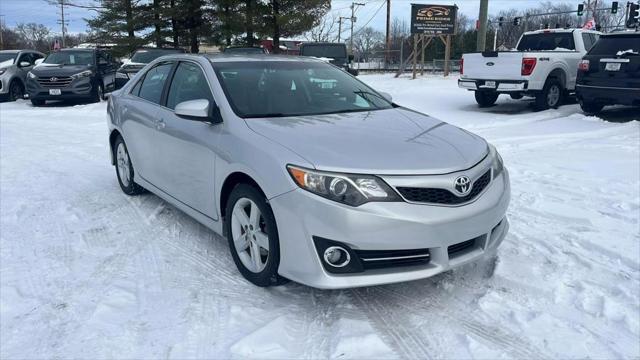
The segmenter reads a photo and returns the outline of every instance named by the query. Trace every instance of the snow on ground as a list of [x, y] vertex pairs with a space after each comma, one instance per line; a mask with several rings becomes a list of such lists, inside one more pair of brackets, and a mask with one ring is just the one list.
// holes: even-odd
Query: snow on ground
[[[26, 101], [0, 104], [0, 358], [427, 358], [640, 358], [640, 122], [613, 123], [582, 115], [576, 104], [538, 113], [531, 112], [528, 102], [500, 98], [498, 107], [477, 109], [472, 94], [456, 88], [455, 78], [394, 79], [388, 75], [367, 75], [360, 77], [378, 89], [392, 94], [397, 102], [442, 119], [482, 135], [498, 147], [512, 176], [511, 231], [496, 256], [430, 279], [393, 285], [340, 291], [321, 291], [293, 283], [265, 290], [248, 284], [236, 271], [225, 241], [152, 194], [130, 198], [121, 193], [109, 160], [104, 104], [34, 108]], [[640, 119], [637, 109], [626, 110], [621, 117]]]

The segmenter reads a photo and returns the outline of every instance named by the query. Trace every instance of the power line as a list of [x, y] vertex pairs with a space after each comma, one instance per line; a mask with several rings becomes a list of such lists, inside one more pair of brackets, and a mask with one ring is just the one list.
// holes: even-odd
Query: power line
[[360, 28], [356, 31], [354, 33], [352, 36], [355, 35], [364, 29], [375, 17], [380, 11], [386, 3], [388, 1], [386, 0], [382, 2], [380, 6], [369, 20]]

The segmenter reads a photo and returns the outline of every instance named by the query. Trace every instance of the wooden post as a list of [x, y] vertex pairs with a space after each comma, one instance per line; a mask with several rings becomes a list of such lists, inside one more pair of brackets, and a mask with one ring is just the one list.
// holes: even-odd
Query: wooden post
[[451, 46], [451, 35], [447, 35], [446, 37], [445, 56], [444, 75], [446, 78], [449, 74], [450, 68]]
[[415, 79], [416, 77], [417, 56], [418, 46], [418, 42], [421, 35], [415, 33], [414, 38], [413, 56], [412, 63], [413, 61], [412, 78]]
[[421, 48], [421, 76], [425, 75], [424, 74], [424, 68], [425, 62], [424, 64], [425, 56], [425, 40], [424, 35], [422, 35]]

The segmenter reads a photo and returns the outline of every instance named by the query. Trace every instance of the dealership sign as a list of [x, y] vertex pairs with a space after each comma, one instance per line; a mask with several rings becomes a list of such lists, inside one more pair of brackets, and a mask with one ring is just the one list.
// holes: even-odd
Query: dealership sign
[[455, 30], [457, 7], [456, 5], [437, 5], [412, 4], [411, 25], [411, 34], [446, 35], [455, 34]]

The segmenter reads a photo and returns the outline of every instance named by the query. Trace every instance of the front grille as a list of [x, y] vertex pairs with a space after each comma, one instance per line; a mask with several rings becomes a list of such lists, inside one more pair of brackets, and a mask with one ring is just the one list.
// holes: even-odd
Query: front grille
[[427, 265], [430, 260], [430, 254], [429, 249], [413, 249], [411, 250], [353, 250], [361, 261], [363, 269], [366, 270], [386, 268], [408, 266]]
[[456, 244], [449, 246], [447, 250], [448, 250], [448, 254], [450, 257], [459, 253], [464, 252], [464, 251], [472, 248], [475, 247], [476, 243], [476, 238]]
[[69, 76], [54, 76], [50, 77], [39, 77], [37, 81], [42, 87], [49, 88], [62, 88], [67, 86], [71, 83], [73, 79]]
[[473, 182], [471, 191], [467, 196], [460, 197], [445, 189], [437, 188], [400, 187], [396, 188], [405, 199], [412, 202], [454, 205], [465, 203], [473, 199], [481, 193], [491, 181], [491, 170], [488, 170], [474, 182]]

